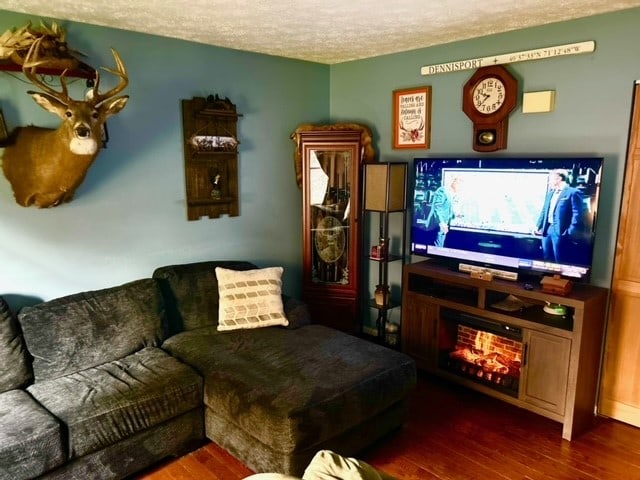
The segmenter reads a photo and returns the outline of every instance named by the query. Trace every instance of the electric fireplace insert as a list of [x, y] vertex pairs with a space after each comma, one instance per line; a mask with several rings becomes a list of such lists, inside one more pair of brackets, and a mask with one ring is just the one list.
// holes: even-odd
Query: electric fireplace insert
[[522, 330], [516, 327], [449, 309], [443, 308], [441, 312], [438, 342], [438, 368], [479, 383], [514, 397], [518, 397], [521, 366], [523, 355]]

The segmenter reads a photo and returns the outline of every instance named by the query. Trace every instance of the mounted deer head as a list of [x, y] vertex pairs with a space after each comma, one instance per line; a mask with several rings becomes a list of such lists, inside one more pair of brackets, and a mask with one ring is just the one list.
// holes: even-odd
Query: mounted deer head
[[103, 66], [103, 70], [119, 77], [119, 84], [103, 94], [99, 93], [100, 76], [96, 70], [95, 84], [85, 100], [77, 101], [69, 97], [64, 71], [60, 77], [61, 91], [57, 91], [39, 79], [36, 72], [37, 66], [46, 64], [46, 60], [37, 60], [39, 44], [36, 40], [31, 47], [23, 65], [23, 72], [28, 79], [44, 92], [27, 91], [37, 103], [48, 111], [57, 114], [63, 121], [56, 130], [32, 126], [18, 128], [14, 135], [15, 141], [5, 149], [2, 166], [4, 174], [12, 186], [16, 202], [23, 206], [52, 207], [72, 200], [75, 192], [84, 179], [89, 168], [96, 158], [102, 145], [102, 133], [105, 121], [123, 109], [129, 96], [115, 96], [128, 85], [128, 77], [124, 63], [118, 53], [112, 49], [117, 71]]

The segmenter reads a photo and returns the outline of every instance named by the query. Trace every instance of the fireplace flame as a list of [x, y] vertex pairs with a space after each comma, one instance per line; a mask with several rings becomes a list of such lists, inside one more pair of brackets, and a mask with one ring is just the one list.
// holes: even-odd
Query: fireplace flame
[[466, 346], [462, 343], [458, 343], [455, 348], [450, 354], [451, 358], [456, 358], [472, 365], [476, 365], [480, 370], [476, 370], [476, 375], [484, 378], [485, 374], [490, 381], [493, 375], [506, 375], [518, 378], [520, 371], [520, 359], [518, 355], [510, 354], [499, 347], [501, 344], [498, 335], [485, 331], [473, 329], [475, 332], [475, 337], [471, 337]]
[[493, 351], [493, 346], [494, 340], [496, 336], [490, 332], [482, 331], [478, 331], [475, 338], [475, 346], [476, 350], [483, 352], [489, 352]]

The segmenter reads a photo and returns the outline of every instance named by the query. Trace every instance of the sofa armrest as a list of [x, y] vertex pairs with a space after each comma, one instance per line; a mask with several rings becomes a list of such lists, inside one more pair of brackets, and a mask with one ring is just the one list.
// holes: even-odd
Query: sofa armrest
[[284, 312], [289, 324], [286, 328], [292, 329], [299, 328], [311, 324], [310, 313], [307, 304], [300, 300], [284, 294], [283, 293], [282, 298], [284, 308]]

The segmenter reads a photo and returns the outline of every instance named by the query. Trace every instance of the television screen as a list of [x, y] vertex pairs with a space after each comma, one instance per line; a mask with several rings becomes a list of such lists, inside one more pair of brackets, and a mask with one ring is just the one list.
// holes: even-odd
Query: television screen
[[591, 271], [597, 209], [603, 159], [599, 158], [418, 158], [414, 160], [414, 181], [411, 238], [411, 254], [437, 257], [461, 264], [493, 268], [506, 271], [534, 274], [557, 274], [587, 281]]

